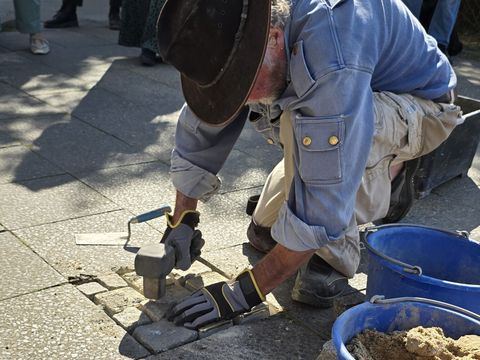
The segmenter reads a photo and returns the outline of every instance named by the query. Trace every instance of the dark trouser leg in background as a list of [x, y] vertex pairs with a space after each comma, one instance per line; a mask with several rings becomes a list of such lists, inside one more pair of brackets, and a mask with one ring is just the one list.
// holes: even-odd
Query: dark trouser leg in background
[[119, 30], [121, 21], [120, 20], [120, 14], [121, 0], [110, 0], [109, 21], [109, 28], [112, 30]]
[[62, 5], [58, 12], [54, 15], [52, 19], [48, 20], [44, 23], [44, 28], [57, 28], [78, 27], [78, 21], [76, 11], [76, 7], [82, 5], [82, 0], [63, 0]]

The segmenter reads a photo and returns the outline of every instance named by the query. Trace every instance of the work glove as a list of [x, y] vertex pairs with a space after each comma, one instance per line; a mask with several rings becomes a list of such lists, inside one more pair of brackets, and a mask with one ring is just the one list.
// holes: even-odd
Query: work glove
[[187, 270], [191, 265], [201, 254], [201, 249], [205, 243], [203, 239], [200, 231], [195, 229], [199, 222], [199, 212], [191, 210], [188, 210], [182, 213], [176, 224], [172, 223], [172, 215], [166, 213], [167, 223], [167, 227], [161, 241], [163, 243], [167, 246], [171, 246], [175, 251], [175, 268], [182, 270]]
[[260, 291], [257, 285], [252, 272], [249, 269], [239, 274], [233, 283], [220, 282], [205, 287], [195, 292], [189, 296], [172, 305], [166, 315], [168, 320], [173, 322], [177, 325], [182, 325], [190, 329], [197, 329], [210, 323], [222, 320], [229, 320], [240, 314], [250, 311], [255, 306], [266, 300], [264, 296]]

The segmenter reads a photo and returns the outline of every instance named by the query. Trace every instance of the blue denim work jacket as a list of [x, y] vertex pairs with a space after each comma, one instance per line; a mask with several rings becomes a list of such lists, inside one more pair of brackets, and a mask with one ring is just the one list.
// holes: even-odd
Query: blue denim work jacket
[[[282, 96], [269, 107], [255, 106], [253, 110], [261, 115], [256, 126], [268, 138], [277, 139], [275, 129], [280, 112], [287, 111], [291, 114], [295, 140], [295, 173], [288, 201], [284, 202], [271, 233], [277, 242], [294, 251], [317, 249], [332, 241], [342, 238], [354, 212], [356, 194], [361, 182], [374, 132], [373, 92], [388, 91], [400, 94], [407, 93], [428, 99], [438, 98], [456, 85], [456, 76], [446, 57], [438, 50], [434, 39], [425, 33], [418, 21], [399, 0], [375, 0], [365, 1], [343, 0], [297, 0], [292, 3], [291, 15], [285, 29], [285, 36], [288, 65], [288, 86]], [[247, 106], [234, 121], [225, 126], [215, 127], [200, 121], [185, 104], [178, 121], [171, 165], [172, 180], [177, 190], [190, 197], [205, 200], [219, 188], [220, 182], [216, 175], [223, 165], [247, 120], [250, 111]], [[338, 139], [338, 143], [328, 141], [333, 135]], [[307, 136], [312, 142], [303, 141]]]

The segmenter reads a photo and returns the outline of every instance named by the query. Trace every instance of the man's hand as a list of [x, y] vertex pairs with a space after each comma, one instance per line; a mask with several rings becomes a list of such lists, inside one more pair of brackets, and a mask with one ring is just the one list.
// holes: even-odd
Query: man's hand
[[198, 224], [199, 220], [199, 212], [191, 210], [183, 212], [176, 223], [172, 223], [172, 216], [167, 213], [167, 228], [161, 242], [168, 246], [175, 248], [175, 258], [176, 260], [175, 267], [182, 270], [187, 270], [195, 260], [201, 253], [201, 249], [205, 243], [199, 230], [195, 230], [195, 228]]
[[248, 270], [239, 275], [233, 283], [229, 284], [225, 282], [215, 283], [195, 292], [172, 306], [167, 313], [167, 317], [169, 321], [173, 321], [176, 325], [183, 325], [188, 328], [193, 329], [197, 329], [207, 324], [218, 321], [231, 319], [240, 314], [248, 311], [253, 307], [261, 303], [265, 298], [258, 288], [252, 272]]

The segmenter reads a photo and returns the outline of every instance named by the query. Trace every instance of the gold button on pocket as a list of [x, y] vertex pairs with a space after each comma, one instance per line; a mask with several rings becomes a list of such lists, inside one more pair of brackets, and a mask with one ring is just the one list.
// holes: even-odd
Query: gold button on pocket
[[312, 139], [310, 137], [306, 136], [303, 139], [303, 145], [308, 146], [312, 143]]
[[330, 136], [328, 140], [329, 144], [333, 146], [337, 145], [339, 142], [339, 141], [338, 137], [333, 135], [334, 136]]

